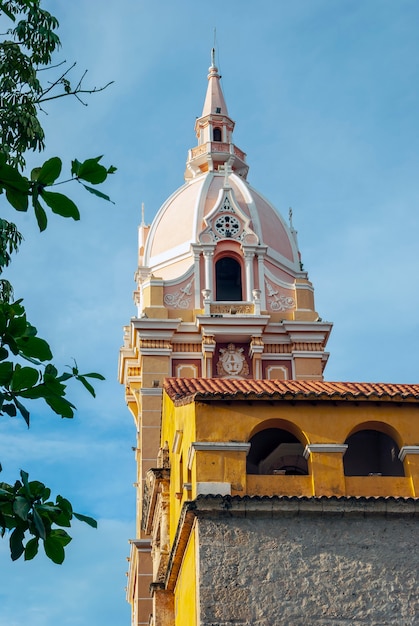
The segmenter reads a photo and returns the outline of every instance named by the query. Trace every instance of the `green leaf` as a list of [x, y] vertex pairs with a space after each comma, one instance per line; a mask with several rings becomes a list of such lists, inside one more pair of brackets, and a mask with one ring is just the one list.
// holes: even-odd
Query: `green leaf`
[[29, 475], [26, 471], [22, 470], [21, 469], [20, 474], [22, 481], [22, 483], [26, 490], [29, 495], [31, 494], [30, 489], [28, 482]]
[[112, 203], [113, 204], [115, 204], [110, 198], [109, 196], [91, 187], [86, 185], [83, 183], [81, 183], [86, 190], [95, 195], [98, 197], [99, 197]]
[[65, 372], [58, 377], [57, 376], [57, 381], [64, 382], [72, 378], [73, 376], [73, 375], [67, 372]]
[[76, 159], [75, 158], [72, 162], [71, 171], [72, 176], [76, 176], [77, 177], [81, 166], [81, 162]]
[[16, 19], [15, 15], [5, 6], [3, 2], [2, 2], [0, 6], [1, 10], [13, 21], [17, 20]]
[[38, 199], [33, 199], [33, 203], [35, 214], [40, 232], [42, 232], [46, 229], [48, 220], [47, 219], [47, 215], [44, 209], [41, 205]]
[[17, 560], [22, 554], [24, 550], [23, 542], [24, 536], [24, 531], [20, 527], [16, 527], [10, 536], [10, 541], [9, 539], [10, 545], [11, 557], [13, 561]]
[[17, 340], [17, 345], [19, 349], [23, 356], [28, 357], [33, 357], [42, 361], [51, 360], [53, 356], [49, 346], [47, 342], [40, 338], [31, 336], [29, 337], [22, 337]]
[[41, 481], [33, 480], [35, 481], [30, 481], [28, 484], [28, 489], [30, 494], [33, 499], [37, 499], [42, 498], [45, 492], [50, 493], [50, 491]]
[[52, 364], [48, 364], [45, 368], [45, 374], [54, 378], [56, 378], [58, 374], [58, 371], [56, 367]]
[[21, 528], [17, 527], [13, 531], [10, 536], [10, 545], [11, 557], [13, 561], [17, 560], [22, 554], [24, 550], [23, 541], [24, 537], [24, 533]]
[[90, 183], [95, 184], [99, 184], [105, 181], [107, 177], [107, 170], [104, 166], [99, 164], [99, 162], [102, 156], [99, 157], [88, 159], [81, 163], [78, 169], [77, 177]]
[[69, 401], [61, 397], [50, 395], [52, 396], [45, 396], [45, 400], [50, 407], [51, 407], [53, 411], [59, 415], [64, 418], [70, 418], [70, 419], [74, 417], [74, 413], [73, 408], [76, 408]]
[[35, 507], [34, 506], [33, 513], [33, 521], [36, 529], [40, 537], [44, 540], [46, 539], [46, 532], [44, 524], [42, 518]]
[[39, 546], [39, 539], [37, 538], [32, 538], [32, 539], [28, 541], [25, 547], [24, 554], [24, 561], [31, 560], [37, 555]]
[[28, 180], [23, 176], [22, 176], [17, 168], [7, 164], [2, 164], [4, 165], [0, 165], [0, 187], [2, 187], [16, 190], [28, 195], [30, 188], [30, 184]]
[[81, 521], [86, 523], [90, 526], [94, 528], [97, 528], [97, 521], [93, 518], [77, 513], [74, 512], [73, 514], [75, 518]]
[[88, 378], [92, 378], [104, 381], [105, 380], [106, 380], [104, 376], [99, 373], [94, 372], [90, 373], [84, 374], [84, 377]]
[[8, 386], [10, 383], [12, 379], [13, 375], [13, 365], [11, 362], [7, 361], [8, 362], [4, 362], [0, 363], [0, 385], [3, 386]]
[[65, 546], [69, 544], [72, 540], [71, 536], [64, 530], [62, 529], [53, 529], [50, 534], [50, 537], [52, 537], [61, 543], [62, 546]]
[[8, 202], [18, 211], [25, 212], [28, 210], [29, 202], [29, 197], [27, 193], [23, 192], [12, 187], [6, 187], [5, 189]]
[[15, 417], [17, 413], [16, 408], [14, 404], [3, 404], [2, 408], [2, 412], [6, 413], [7, 414], [11, 417]]
[[14, 402], [17, 408], [20, 412], [26, 423], [29, 429], [30, 423], [30, 414], [29, 412], [23, 404], [16, 398], [14, 398]]
[[117, 172], [117, 168], [114, 166], [110, 166], [107, 171], [108, 174], [113, 174], [116, 170]]
[[95, 389], [94, 388], [83, 376], [79, 375], [78, 377], [77, 375], [77, 380], [82, 383], [82, 384], [90, 394], [94, 397], [96, 397]]
[[56, 499], [57, 503], [60, 507], [69, 517], [70, 519], [73, 514], [73, 511], [72, 506], [70, 501], [65, 498], [61, 497], [63, 496], [58, 495]]
[[2, 361], [7, 358], [9, 354], [7, 349], [3, 347], [0, 347], [0, 361]]
[[36, 369], [29, 367], [20, 367], [16, 366], [12, 381], [11, 386], [12, 391], [17, 392], [22, 390], [28, 388], [32, 387], [36, 385], [40, 377], [39, 373]]
[[26, 334], [27, 324], [26, 316], [22, 315], [18, 316], [11, 317], [7, 330], [9, 335], [11, 335], [15, 338], [21, 337]]
[[27, 500], [24, 496], [16, 496], [16, 497], [13, 503], [13, 510], [15, 514], [23, 520], [26, 521], [28, 516], [28, 512], [30, 511], [31, 507], [31, 502]]
[[46, 185], [52, 185], [59, 176], [61, 172], [62, 166], [62, 162], [60, 158], [56, 157], [52, 157], [43, 164], [36, 180], [39, 184]]
[[65, 553], [64, 548], [62, 544], [58, 538], [50, 535], [44, 540], [44, 549], [46, 554], [50, 560], [57, 564], [62, 564], [65, 558]]
[[66, 196], [62, 194], [54, 192], [50, 192], [43, 190], [40, 193], [42, 198], [51, 209], [54, 213], [66, 218], [72, 218], [76, 221], [80, 219], [80, 214], [78, 209], [74, 202]]
[[31, 181], [34, 182], [38, 180], [39, 174], [41, 171], [41, 167], [35, 167], [37, 168], [33, 168], [31, 172]]

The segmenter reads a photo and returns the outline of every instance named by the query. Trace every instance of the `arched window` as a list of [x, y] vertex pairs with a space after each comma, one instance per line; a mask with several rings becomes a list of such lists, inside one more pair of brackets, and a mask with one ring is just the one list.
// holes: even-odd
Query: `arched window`
[[347, 439], [348, 448], [343, 458], [344, 464], [344, 473], [348, 476], [365, 476], [372, 475], [395, 476], [404, 476], [404, 470], [402, 462], [398, 459], [399, 448], [393, 438], [383, 432], [367, 429], [355, 433]]
[[260, 474], [264, 475], [273, 474], [300, 475], [308, 475], [308, 469], [307, 462], [303, 455], [304, 446], [293, 434], [286, 430], [278, 428], [267, 428], [254, 435], [250, 440], [251, 445], [249, 453], [247, 457], [247, 468], [246, 470], [248, 474]]
[[221, 142], [222, 140], [222, 133], [221, 128], [217, 127], [216, 126], [213, 130], [213, 140], [216, 142]]
[[234, 259], [230, 257], [223, 257], [215, 263], [216, 285], [216, 301], [242, 301], [241, 267], [240, 264]]

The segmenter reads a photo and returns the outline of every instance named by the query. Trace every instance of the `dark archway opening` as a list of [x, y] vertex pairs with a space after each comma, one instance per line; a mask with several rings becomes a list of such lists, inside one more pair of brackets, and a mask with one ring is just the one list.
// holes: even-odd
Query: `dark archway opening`
[[247, 466], [246, 470], [248, 474], [260, 474], [264, 475], [273, 474], [298, 475], [308, 475], [308, 467], [307, 462], [303, 455], [304, 447], [298, 439], [290, 432], [279, 428], [268, 428], [256, 434], [250, 439], [251, 447], [247, 459]]
[[216, 142], [221, 142], [222, 140], [222, 136], [221, 129], [217, 127], [216, 126], [213, 130], [213, 140]]
[[242, 301], [241, 269], [240, 264], [234, 259], [230, 257], [223, 257], [217, 261], [215, 265], [216, 281], [216, 301]]
[[404, 476], [404, 470], [403, 465], [398, 456], [399, 452], [399, 448], [393, 438], [383, 432], [366, 429], [358, 432], [350, 436], [347, 440], [348, 448], [343, 458], [344, 466], [344, 472], [346, 476], [366, 476], [371, 475], [394, 476]]

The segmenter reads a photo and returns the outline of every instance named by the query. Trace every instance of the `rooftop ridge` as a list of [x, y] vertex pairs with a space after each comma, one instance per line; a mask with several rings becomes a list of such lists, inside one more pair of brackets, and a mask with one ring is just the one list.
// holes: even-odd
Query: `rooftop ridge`
[[204, 378], [166, 378], [164, 385], [165, 391], [176, 404], [184, 404], [192, 402], [197, 399], [207, 400], [223, 398], [270, 399], [275, 398], [301, 400], [307, 399], [336, 400], [376, 400], [389, 401], [410, 400], [414, 402], [419, 402], [419, 384], [352, 382], [317, 381], [307, 380], [288, 380], [284, 381], [270, 380]]

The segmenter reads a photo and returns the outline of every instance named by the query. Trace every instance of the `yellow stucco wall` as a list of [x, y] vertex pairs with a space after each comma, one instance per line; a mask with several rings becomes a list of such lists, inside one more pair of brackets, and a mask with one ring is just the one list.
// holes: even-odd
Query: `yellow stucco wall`
[[[267, 428], [281, 428], [292, 432], [302, 444], [343, 444], [351, 434], [362, 429], [371, 429], [385, 432], [395, 440], [399, 448], [419, 442], [419, 408], [413, 403], [338, 402], [325, 401], [289, 403], [285, 401], [269, 402], [264, 401], [198, 402], [176, 407], [165, 394], [162, 431], [162, 446], [167, 440], [171, 451], [177, 430], [181, 435], [181, 443], [176, 453], [171, 452], [171, 540], [173, 540], [182, 505], [185, 501], [196, 497], [200, 483], [216, 482], [231, 484], [231, 495], [258, 495], [341, 496], [345, 495], [368, 496], [393, 496], [410, 497], [419, 494], [419, 463], [416, 457], [405, 458], [405, 477], [377, 476], [344, 476], [343, 452], [312, 452], [308, 458], [309, 476], [270, 475], [246, 475], [246, 453], [242, 451], [216, 450], [194, 450], [192, 466], [187, 470], [193, 442], [248, 442], [254, 434]], [[185, 483], [193, 483], [190, 490], [184, 488]]]
[[191, 533], [183, 558], [182, 563], [174, 593], [175, 599], [175, 626], [191, 626], [197, 623], [197, 597], [196, 599], [197, 589], [196, 585], [199, 577], [197, 570], [195, 528]]

